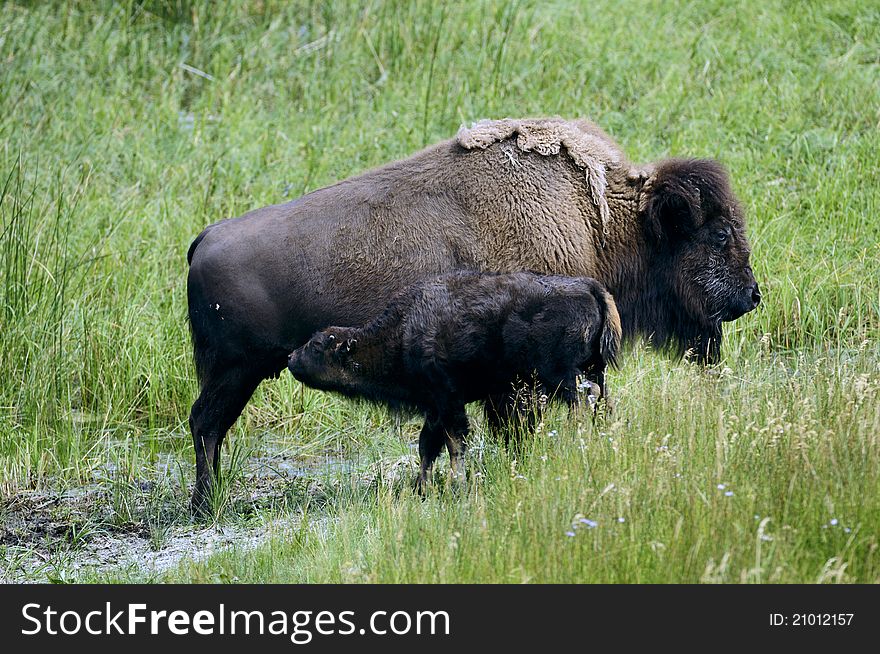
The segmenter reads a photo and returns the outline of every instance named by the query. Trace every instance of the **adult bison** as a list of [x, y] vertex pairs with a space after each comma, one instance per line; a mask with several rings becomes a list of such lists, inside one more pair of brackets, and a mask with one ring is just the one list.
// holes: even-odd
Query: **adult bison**
[[[732, 320], [756, 307], [761, 297], [751, 269], [743, 216], [722, 167], [711, 160], [672, 160], [634, 167], [611, 138], [587, 120], [506, 120], [481, 122], [402, 161], [394, 162], [280, 205], [269, 206], [207, 227], [189, 247], [188, 306], [200, 392], [189, 416], [198, 467], [193, 499], [194, 510], [206, 509], [213, 476], [219, 472], [221, 441], [260, 382], [283, 371], [289, 354], [322, 327], [364, 324], [376, 316], [399, 290], [426, 277], [458, 269], [506, 272], [525, 270], [550, 274], [597, 277], [616, 299], [625, 336], [642, 334], [655, 344], [681, 353], [689, 349], [701, 362], [717, 361], [723, 321]], [[487, 402], [489, 424], [500, 424], [509, 401]]]

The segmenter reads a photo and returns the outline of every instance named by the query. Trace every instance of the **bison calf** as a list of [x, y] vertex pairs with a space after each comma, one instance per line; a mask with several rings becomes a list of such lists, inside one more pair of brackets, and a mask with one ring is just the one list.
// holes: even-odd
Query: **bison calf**
[[380, 403], [395, 409], [419, 412], [426, 418], [419, 439], [420, 464], [419, 487], [423, 489], [433, 463], [446, 443], [454, 475], [463, 476], [463, 456], [469, 427], [464, 405], [474, 401], [489, 401], [490, 396], [509, 393], [512, 386], [525, 380], [534, 383], [538, 392], [572, 405], [578, 404], [577, 375], [584, 374], [604, 392], [604, 375], [607, 364], [614, 365], [621, 338], [620, 320], [613, 299], [600, 283], [591, 278], [548, 276], [526, 273], [501, 274], [462, 272], [447, 274], [414, 285], [396, 297], [384, 313], [363, 328], [330, 327], [318, 332], [303, 346], [289, 354], [288, 367], [295, 377], [308, 386]]

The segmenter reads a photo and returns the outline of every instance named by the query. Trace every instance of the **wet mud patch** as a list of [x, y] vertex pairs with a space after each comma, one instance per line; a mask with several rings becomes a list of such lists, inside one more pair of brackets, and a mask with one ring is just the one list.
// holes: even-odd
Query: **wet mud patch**
[[220, 508], [214, 521], [195, 521], [189, 512], [190, 481], [174, 470], [189, 470], [164, 459], [134, 476], [114, 469], [98, 469], [92, 483], [73, 488], [20, 492], [9, 497], [0, 497], [0, 582], [68, 582], [93, 579], [105, 575], [142, 580], [154, 578], [187, 560], [199, 561], [225, 549], [254, 549], [271, 538], [302, 527], [304, 511], [309, 513], [309, 529], [331, 523], [324, 509], [349, 494], [374, 492], [378, 486], [407, 485], [416, 468], [415, 455], [406, 455], [373, 462], [346, 459], [330, 454], [301, 458], [285, 452], [262, 452], [257, 456], [242, 457], [230, 462]]
[[102, 530], [72, 544], [48, 542], [44, 545], [33, 544], [4, 546], [6, 558], [2, 579], [7, 582], [68, 582], [92, 579], [110, 573], [123, 579], [128, 575], [140, 581], [157, 577], [186, 561], [199, 561], [225, 549], [234, 548], [247, 550], [257, 547], [271, 538], [298, 527], [300, 523], [300, 516], [289, 516], [255, 526], [233, 525], [177, 525], [169, 528], [163, 538], [162, 544], [157, 547], [153, 538], [138, 531], [131, 532]]

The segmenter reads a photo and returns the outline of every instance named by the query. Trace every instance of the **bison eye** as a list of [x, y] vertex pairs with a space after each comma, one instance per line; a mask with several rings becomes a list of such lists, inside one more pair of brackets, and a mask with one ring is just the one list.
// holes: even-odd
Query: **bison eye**
[[719, 250], [725, 247], [729, 238], [729, 234], [727, 230], [720, 230], [714, 233], [712, 239], [713, 243]]

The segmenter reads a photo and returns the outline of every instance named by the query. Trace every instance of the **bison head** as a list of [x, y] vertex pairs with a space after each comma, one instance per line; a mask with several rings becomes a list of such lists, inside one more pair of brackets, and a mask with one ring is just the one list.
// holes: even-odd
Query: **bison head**
[[731, 189], [726, 171], [717, 162], [706, 160], [671, 160], [660, 163], [645, 184], [640, 206], [656, 259], [657, 282], [661, 284], [660, 301], [665, 304], [664, 327], [656, 336], [667, 344], [673, 344], [685, 351], [689, 350], [702, 362], [717, 363], [723, 322], [731, 321], [756, 308], [761, 300], [761, 294], [749, 263], [750, 253], [742, 211]]
[[318, 332], [305, 344], [288, 355], [288, 368], [296, 379], [309, 386], [322, 390], [345, 392], [353, 382], [358, 365], [352, 358], [357, 341], [351, 338], [347, 338], [344, 329], [330, 328]]

